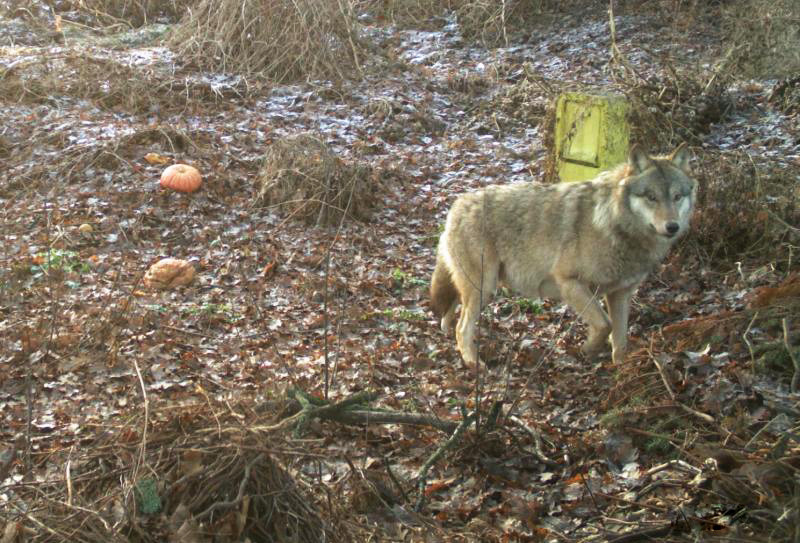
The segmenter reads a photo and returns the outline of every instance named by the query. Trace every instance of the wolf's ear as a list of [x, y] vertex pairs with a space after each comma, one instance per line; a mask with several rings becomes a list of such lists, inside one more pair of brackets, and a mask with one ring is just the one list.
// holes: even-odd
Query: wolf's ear
[[629, 162], [636, 173], [641, 173], [654, 164], [646, 152], [638, 145], [634, 144], [631, 148], [629, 154]]
[[690, 173], [690, 167], [689, 163], [691, 159], [691, 153], [684, 142], [677, 147], [670, 156], [670, 159], [675, 166], [687, 173]]

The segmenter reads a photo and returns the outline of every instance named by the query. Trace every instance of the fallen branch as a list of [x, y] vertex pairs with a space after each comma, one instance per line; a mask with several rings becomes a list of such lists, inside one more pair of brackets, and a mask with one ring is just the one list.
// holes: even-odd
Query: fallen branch
[[656, 466], [650, 469], [643, 474], [643, 481], [651, 481], [635, 492], [635, 498], [631, 501], [638, 502], [644, 496], [660, 487], [675, 484], [672, 480], [660, 479], [652, 482], [653, 475], [668, 469], [673, 469], [696, 477], [702, 470], [695, 467], [680, 459], [674, 459]]
[[212, 504], [199, 514], [195, 516], [195, 520], [199, 522], [211, 516], [214, 511], [222, 509], [229, 509], [238, 506], [244, 498], [247, 484], [250, 478], [250, 474], [253, 466], [264, 458], [264, 454], [259, 454], [244, 466], [244, 472], [241, 479], [236, 497], [228, 501], [216, 502]]
[[558, 463], [548, 458], [544, 453], [542, 449], [542, 443], [541, 436], [539, 432], [531, 428], [520, 419], [517, 417], [512, 415], [508, 419], [518, 426], [532, 437], [534, 441], [534, 447], [531, 453], [541, 462], [549, 467], [555, 467], [559, 465]]
[[395, 423], [416, 426], [429, 426], [447, 433], [452, 433], [460, 424], [456, 422], [440, 419], [435, 417], [410, 413], [391, 411], [355, 410], [353, 411], [344, 411], [339, 413], [334, 417], [326, 417], [340, 422], [352, 424], [390, 424]]
[[650, 356], [659, 373], [666, 390], [670, 398], [674, 404], [686, 412], [710, 424], [714, 424], [715, 420], [711, 415], [695, 410], [677, 400], [666, 375], [661, 365], [655, 356]]
[[648, 528], [631, 532], [607, 539], [608, 543], [631, 543], [639, 541], [647, 541], [660, 540], [669, 536], [675, 531], [685, 531], [679, 526], [674, 523], [670, 523], [654, 528]]
[[680, 459], [673, 459], [649, 469], [645, 474], [648, 477], [667, 469], [674, 469], [686, 472], [695, 476], [702, 470]]
[[790, 357], [793, 364], [794, 372], [791, 382], [791, 392], [794, 393], [798, 391], [798, 386], [800, 383], [800, 363], [794, 353], [790, 345], [787, 318], [782, 318], [783, 339], [783, 343]]
[[421, 468], [418, 477], [418, 484], [419, 496], [414, 508], [417, 513], [422, 509], [425, 499], [425, 488], [427, 476], [430, 469], [448, 448], [452, 447], [461, 437], [466, 430], [477, 418], [477, 413], [466, 414], [466, 410], [462, 406], [462, 420], [448, 440], [439, 447], [429, 458]]
[[289, 392], [288, 396], [297, 400], [301, 405], [301, 411], [272, 426], [252, 426], [250, 430], [265, 432], [270, 432], [284, 429], [294, 425], [301, 427], [312, 419], [328, 420], [345, 424], [402, 424], [416, 426], [426, 426], [434, 428], [449, 434], [457, 429], [459, 423], [425, 415], [394, 411], [362, 409], [352, 409], [352, 407], [365, 404], [375, 400], [379, 395], [370, 391], [361, 392], [334, 404], [325, 404], [323, 400], [311, 396], [300, 390], [294, 389]]

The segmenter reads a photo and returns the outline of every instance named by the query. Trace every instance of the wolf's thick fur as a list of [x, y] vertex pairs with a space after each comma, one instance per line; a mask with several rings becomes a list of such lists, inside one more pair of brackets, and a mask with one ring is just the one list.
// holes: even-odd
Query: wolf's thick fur
[[[671, 155], [652, 157], [633, 146], [628, 162], [587, 182], [550, 185], [521, 184], [489, 186], [477, 192], [461, 195], [452, 206], [438, 248], [436, 265], [431, 284], [432, 307], [446, 332], [452, 324], [458, 303], [463, 304], [456, 328], [457, 344], [466, 365], [477, 364], [478, 354], [474, 339], [476, 322], [481, 308], [501, 283], [525, 297], [564, 300], [588, 323], [590, 333], [581, 351], [589, 358], [601, 351], [610, 334], [614, 363], [622, 362], [625, 353], [630, 300], [641, 281], [658, 266], [676, 240], [687, 232], [698, 186], [689, 169], [690, 153], [682, 144]], [[598, 301], [605, 296], [608, 314]]]

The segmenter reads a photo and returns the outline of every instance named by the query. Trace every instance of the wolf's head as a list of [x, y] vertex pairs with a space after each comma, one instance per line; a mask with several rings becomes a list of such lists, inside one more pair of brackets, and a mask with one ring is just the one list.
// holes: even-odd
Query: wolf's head
[[688, 228], [696, 197], [697, 183], [691, 176], [689, 165], [691, 155], [683, 143], [672, 154], [665, 156], [650, 156], [635, 145], [631, 149], [629, 159], [629, 174], [623, 182], [625, 186], [630, 210], [648, 229], [665, 238], [677, 238], [685, 234]]

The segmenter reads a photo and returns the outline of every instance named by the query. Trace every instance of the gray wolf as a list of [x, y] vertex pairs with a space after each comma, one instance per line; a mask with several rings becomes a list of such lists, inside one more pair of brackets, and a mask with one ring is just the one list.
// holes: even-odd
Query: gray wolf
[[[489, 186], [476, 192], [462, 195], [454, 202], [439, 241], [436, 264], [431, 283], [431, 305], [445, 332], [451, 328], [459, 302], [462, 307], [456, 330], [457, 345], [466, 366], [479, 362], [474, 330], [481, 309], [501, 284], [528, 298], [548, 298], [569, 304], [588, 325], [588, 337], [581, 350], [591, 360], [601, 352], [610, 336], [613, 363], [622, 363], [625, 354], [631, 297], [645, 277], [659, 266], [673, 244], [687, 232], [696, 197], [697, 183], [692, 177], [689, 165], [691, 155], [683, 143], [669, 155], [651, 157], [638, 146], [631, 147], [628, 161], [590, 181], [550, 185], [522, 184]], [[607, 313], [600, 303], [601, 296], [605, 299]]]

